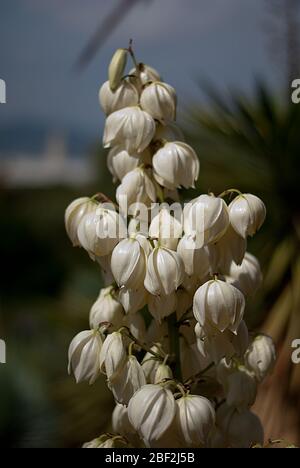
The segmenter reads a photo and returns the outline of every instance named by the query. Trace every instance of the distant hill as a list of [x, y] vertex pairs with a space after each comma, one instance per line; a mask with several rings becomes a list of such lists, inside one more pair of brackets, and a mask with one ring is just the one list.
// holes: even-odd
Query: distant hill
[[97, 136], [92, 134], [88, 134], [83, 131], [72, 128], [58, 128], [51, 124], [37, 123], [23, 123], [8, 124], [0, 125], [0, 157], [4, 157], [12, 153], [21, 153], [38, 154], [43, 151], [49, 138], [50, 137], [56, 135], [64, 138], [67, 147], [70, 154], [75, 156], [87, 153], [91, 147], [96, 142]]

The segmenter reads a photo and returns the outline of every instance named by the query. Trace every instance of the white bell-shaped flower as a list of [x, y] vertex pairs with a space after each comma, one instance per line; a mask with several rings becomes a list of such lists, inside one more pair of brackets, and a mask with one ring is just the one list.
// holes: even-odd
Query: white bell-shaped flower
[[108, 115], [116, 111], [126, 107], [137, 106], [139, 101], [139, 94], [135, 86], [126, 80], [122, 80], [120, 84], [116, 90], [112, 91], [110, 87], [109, 81], [106, 81], [101, 87], [99, 91], [99, 98], [100, 104], [105, 114]]
[[227, 206], [223, 199], [209, 195], [201, 195], [185, 206], [184, 213], [184, 230], [186, 234], [197, 235], [197, 243], [199, 248], [204, 244], [209, 244], [218, 241], [225, 233], [229, 226], [229, 216]]
[[124, 438], [119, 435], [109, 435], [104, 434], [104, 435], [89, 442], [84, 444], [82, 448], [87, 449], [98, 449], [102, 448], [106, 449], [117, 448], [130, 448], [130, 444], [129, 446], [127, 439]]
[[177, 290], [177, 289], [184, 280], [184, 265], [182, 260], [178, 253], [163, 247], [156, 247], [148, 258], [146, 275], [144, 284], [146, 289], [153, 295], [168, 295]]
[[106, 120], [103, 139], [103, 144], [105, 148], [110, 148], [111, 146], [122, 145], [130, 153], [141, 153], [150, 143], [155, 133], [155, 128], [156, 128], [154, 120], [149, 114], [135, 105], [134, 107], [126, 107], [110, 114]]
[[141, 83], [141, 85], [144, 85], [151, 81], [158, 81], [162, 80], [157, 70], [150, 66], [142, 63], [141, 63], [139, 64], [138, 65], [138, 71], [134, 68], [130, 70], [129, 75], [135, 77], [139, 76], [138, 77]]
[[226, 401], [228, 406], [232, 406], [238, 409], [245, 409], [251, 407], [254, 403], [256, 398], [257, 392], [257, 384], [255, 378], [254, 373], [250, 372], [245, 366], [239, 365], [235, 370], [228, 375], [225, 387], [226, 395]]
[[114, 330], [118, 329], [122, 326], [123, 322], [124, 314], [123, 308], [119, 301], [116, 298], [114, 288], [111, 286], [101, 290], [98, 298], [91, 308], [90, 315], [90, 324], [91, 328], [97, 329], [101, 323], [106, 322], [112, 324]]
[[171, 391], [164, 387], [159, 385], [148, 384], [139, 389], [130, 400], [128, 407], [128, 413], [129, 419], [132, 425], [147, 445], [151, 447], [151, 444], [159, 439], [167, 430], [171, 425], [176, 415], [176, 403]]
[[154, 383], [157, 384], [165, 380], [166, 379], [171, 379], [173, 378], [173, 374], [171, 369], [167, 364], [162, 363], [160, 363], [156, 370], [154, 379]]
[[210, 260], [212, 267], [212, 273], [228, 274], [230, 267], [233, 262], [237, 265], [241, 265], [245, 255], [247, 247], [247, 240], [239, 235], [233, 228], [230, 224], [227, 230], [223, 236], [215, 243], [209, 245], [209, 250]]
[[127, 354], [126, 345], [122, 333], [118, 332], [113, 332], [107, 336], [105, 340], [101, 349], [100, 356], [100, 370], [105, 373], [109, 381], [115, 379], [120, 372], [122, 370], [127, 358]]
[[227, 448], [250, 448], [253, 446], [258, 444], [263, 445], [264, 439], [264, 431], [261, 423], [258, 417], [247, 409], [241, 411], [227, 405], [226, 403], [220, 406], [217, 412], [217, 418], [216, 422], [218, 427], [222, 434]]
[[236, 353], [236, 351], [233, 342], [235, 334], [226, 329], [224, 332], [219, 331], [218, 329], [207, 324], [205, 327], [201, 326], [199, 322], [197, 322], [194, 329], [196, 337], [196, 341], [197, 347], [199, 351], [203, 356], [208, 357], [217, 365], [221, 359], [225, 358], [229, 359], [233, 357]]
[[115, 279], [119, 287], [123, 287], [124, 286], [130, 289], [136, 289], [141, 286], [142, 286], [145, 278], [146, 270], [146, 254], [138, 241], [132, 237], [121, 241], [113, 250], [111, 261], [111, 268]]
[[127, 406], [117, 403], [113, 411], [112, 416], [112, 428], [114, 432], [122, 435], [125, 436], [128, 434], [134, 433], [134, 430], [130, 422], [129, 422]]
[[157, 120], [163, 124], [169, 120], [175, 120], [176, 116], [176, 112], [177, 100], [175, 89], [171, 86], [165, 83], [157, 81], [154, 81], [148, 85], [144, 88], [141, 94], [140, 100], [140, 104], [142, 109], [147, 112], [156, 120]]
[[107, 163], [109, 170], [113, 176], [115, 181], [119, 180], [122, 181], [125, 176], [130, 172], [137, 168], [142, 164], [149, 165], [152, 159], [151, 154], [148, 149], [147, 149], [140, 154], [136, 154], [130, 155], [124, 148], [117, 146], [110, 149], [108, 154]]
[[[150, 172], [142, 167], [139, 167], [126, 174], [122, 181], [117, 190], [116, 196], [118, 203], [122, 210], [123, 200], [126, 201], [128, 207], [132, 206], [130, 205], [141, 203], [147, 206], [149, 206], [156, 201], [156, 191], [155, 186], [150, 176]], [[138, 211], [138, 205], [137, 208]]]
[[175, 217], [171, 215], [169, 209], [163, 208], [153, 219], [150, 225], [149, 230], [149, 237], [159, 240], [160, 245], [172, 250], [176, 250], [178, 242], [182, 235], [182, 229], [183, 231], [182, 223]]
[[263, 223], [265, 219], [266, 215], [266, 208], [264, 204], [261, 199], [254, 195], [250, 194], [243, 194], [238, 196], [230, 203], [229, 207], [229, 211], [230, 221], [233, 227], [239, 235], [245, 238], [249, 235], [252, 236], [259, 230]]
[[216, 279], [207, 282], [198, 289], [194, 297], [193, 312], [196, 319], [204, 328], [206, 325], [214, 327], [223, 332], [227, 329], [236, 332], [243, 318], [245, 303], [244, 295], [235, 287], [223, 281]]
[[207, 366], [211, 364], [211, 360], [210, 357], [204, 356], [199, 351], [196, 343], [188, 344], [185, 338], [182, 338], [180, 342], [181, 365], [182, 375], [184, 380], [186, 380], [197, 374], [201, 371], [207, 368]]
[[146, 327], [144, 319], [142, 315], [143, 314], [135, 313], [130, 313], [125, 316], [123, 322], [124, 326], [128, 327], [129, 330], [135, 339], [142, 343], [146, 342]]
[[178, 406], [177, 417], [177, 423], [180, 429], [180, 434], [184, 442], [184, 446], [191, 448], [202, 447], [206, 445], [215, 423], [215, 411], [209, 400], [201, 396], [188, 394], [176, 401]]
[[138, 289], [129, 289], [125, 287], [122, 287], [119, 292], [118, 297], [119, 302], [121, 303], [127, 315], [129, 313], [133, 314], [138, 311], [142, 309], [147, 303], [147, 299], [148, 293], [142, 284]]
[[232, 284], [242, 292], [245, 296], [249, 296], [253, 295], [262, 284], [262, 274], [259, 262], [257, 258], [253, 255], [248, 252], [246, 252], [244, 259], [239, 266], [232, 262], [229, 271], [229, 275], [232, 281]]
[[126, 237], [127, 233], [127, 228], [123, 219], [115, 210], [103, 207], [102, 205], [99, 205], [96, 211], [85, 215], [79, 224], [78, 233], [78, 238], [81, 246], [88, 252], [92, 259], [99, 256], [99, 257], [109, 255], [122, 238]]
[[209, 252], [205, 246], [198, 248], [197, 243], [197, 238], [196, 234], [185, 234], [179, 242], [177, 250], [183, 260], [186, 274], [189, 276], [195, 275], [201, 278], [205, 277], [210, 271]]
[[171, 190], [182, 187], [187, 188], [194, 187], [199, 175], [200, 165], [199, 160], [194, 150], [188, 145], [182, 142], [177, 141], [167, 143], [153, 155], [153, 165], [154, 177], [159, 184]]
[[103, 337], [100, 331], [96, 330], [88, 330], [82, 332], [75, 336], [70, 345], [68, 354], [69, 358], [69, 363], [68, 370], [70, 375], [73, 372], [77, 383], [84, 381], [88, 381], [91, 385], [94, 383], [100, 374], [100, 362], [99, 357], [103, 342]]
[[261, 334], [255, 337], [245, 354], [245, 361], [246, 365], [250, 370], [254, 372], [258, 381], [262, 382], [269, 372], [272, 371], [276, 361], [276, 352], [274, 344], [272, 338], [266, 335]]
[[176, 309], [177, 305], [177, 301], [176, 292], [173, 292], [167, 295], [154, 295], [150, 294], [148, 297], [148, 306], [150, 314], [159, 322], [161, 322], [163, 318], [167, 317], [173, 313]]
[[122, 368], [118, 374], [114, 379], [110, 379], [109, 386], [113, 394], [116, 401], [122, 404], [127, 405], [137, 390], [138, 391], [142, 386], [146, 385], [146, 378], [142, 367], [137, 360], [135, 356], [131, 355], [127, 359]]
[[152, 354], [153, 353], [160, 354], [160, 351], [158, 345], [154, 345], [150, 348], [152, 352], [147, 352], [144, 357], [142, 362], [142, 366], [146, 377], [147, 383], [154, 383], [155, 381], [155, 377], [157, 369], [161, 363], [162, 362], [159, 358]]
[[65, 212], [65, 227], [68, 235], [74, 247], [80, 245], [77, 232], [78, 232], [78, 228], [81, 221], [86, 214], [96, 211], [98, 204], [96, 201], [88, 197], [82, 197], [73, 201], [67, 208]]
[[185, 141], [184, 135], [182, 131], [173, 121], [170, 121], [164, 124], [165, 125], [161, 124], [157, 125], [156, 132], [155, 131], [154, 141], [165, 141], [169, 142], [180, 141]]

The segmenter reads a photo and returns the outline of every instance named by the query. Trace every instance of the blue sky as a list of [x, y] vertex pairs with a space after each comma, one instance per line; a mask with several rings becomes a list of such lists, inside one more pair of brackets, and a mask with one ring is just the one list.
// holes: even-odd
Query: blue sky
[[105, 15], [117, 4], [118, 0], [1, 0], [0, 13], [0, 78], [6, 79], [8, 103], [0, 108], [0, 123], [19, 121], [53, 122], [57, 127], [75, 126], [96, 136], [102, 132], [103, 118], [97, 101], [98, 87], [105, 80], [110, 57], [116, 47], [126, 47], [131, 36], [134, 40], [135, 49], [139, 59], [152, 65], [160, 71], [166, 81], [176, 87], [180, 103], [185, 104], [199, 97], [200, 93], [196, 83], [197, 77], [207, 77], [219, 88], [234, 87], [249, 91], [256, 76], [261, 76], [278, 86], [279, 78], [274, 75], [274, 70], [267, 51], [264, 29], [265, 8], [263, 0], [141, 0], [135, 8], [131, 11], [118, 29], [114, 31], [88, 67], [80, 74], [73, 73], [72, 67], [80, 51]]

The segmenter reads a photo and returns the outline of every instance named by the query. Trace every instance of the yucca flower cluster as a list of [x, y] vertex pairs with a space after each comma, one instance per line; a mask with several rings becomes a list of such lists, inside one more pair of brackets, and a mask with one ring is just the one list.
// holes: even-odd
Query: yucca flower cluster
[[[73, 372], [77, 382], [88, 381], [91, 385], [103, 373], [116, 403], [112, 418], [112, 433], [107, 433], [84, 445], [89, 448], [114, 447], [246, 447], [263, 443], [263, 429], [258, 418], [250, 409], [255, 400], [258, 386], [272, 369], [275, 361], [275, 350], [271, 338], [263, 335], [250, 335], [244, 320], [245, 299], [254, 294], [261, 283], [262, 277], [258, 260], [247, 251], [247, 238], [254, 235], [264, 222], [266, 211], [264, 204], [258, 197], [231, 189], [219, 195], [203, 194], [183, 206], [180, 202], [180, 188], [193, 188], [199, 175], [200, 165], [196, 153], [184, 140], [182, 133], [175, 123], [177, 100], [175, 89], [163, 81], [156, 70], [136, 61], [131, 47], [116, 50], [109, 67], [109, 78], [99, 91], [100, 104], [106, 115], [103, 143], [108, 150], [108, 167], [118, 185], [115, 203], [100, 194], [75, 200], [67, 208], [65, 216], [66, 230], [74, 246], [82, 247], [102, 268], [105, 284], [90, 312], [89, 329], [79, 333], [72, 341], [69, 350], [69, 372]], [[125, 76], [127, 56], [133, 58], [134, 68]]]

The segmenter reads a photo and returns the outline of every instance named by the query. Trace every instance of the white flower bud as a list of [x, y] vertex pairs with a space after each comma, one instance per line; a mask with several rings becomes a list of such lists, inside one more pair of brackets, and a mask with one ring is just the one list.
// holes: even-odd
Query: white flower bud
[[264, 439], [264, 430], [258, 417], [248, 410], [239, 411], [224, 404], [217, 410], [217, 425], [221, 432], [226, 442], [227, 447], [236, 448], [250, 448], [254, 445], [259, 444], [263, 445]]
[[[147, 382], [150, 383], [154, 383], [155, 379], [155, 376], [157, 369], [161, 363], [161, 361], [151, 353], [147, 352], [144, 357], [142, 363], [143, 370], [145, 374]], [[159, 353], [159, 349], [156, 344], [151, 347], [151, 352]]]
[[83, 197], [75, 200], [68, 206], [65, 212], [65, 227], [68, 235], [74, 247], [76, 246], [80, 246], [80, 244], [77, 233], [79, 225], [84, 216], [89, 213], [96, 211], [98, 205], [95, 201], [88, 197]]
[[177, 400], [178, 411], [177, 414], [177, 422], [180, 428], [180, 434], [186, 447], [194, 448], [206, 445], [211, 432], [215, 423], [215, 412], [213, 407], [209, 400], [201, 396], [189, 394]]
[[176, 111], [177, 99], [175, 89], [171, 86], [165, 83], [157, 81], [154, 81], [148, 85], [144, 88], [141, 94], [140, 100], [141, 108], [145, 111], [149, 113], [153, 118], [157, 120], [163, 124], [169, 120], [175, 120], [176, 116]]
[[176, 403], [171, 391], [159, 385], [148, 384], [137, 391], [131, 399], [128, 406], [128, 414], [130, 422], [135, 429], [148, 446], [159, 439], [167, 430], [171, 426], [176, 414]]
[[169, 213], [169, 209], [163, 208], [153, 219], [150, 225], [149, 230], [149, 235], [151, 238], [158, 239], [161, 246], [165, 247], [172, 250], [176, 250], [178, 242], [181, 237], [183, 228], [182, 227], [182, 223]]
[[198, 247], [201, 247], [201, 240], [203, 244], [209, 244], [218, 241], [225, 233], [229, 225], [229, 218], [227, 206], [223, 199], [209, 195], [202, 195], [192, 201], [184, 208], [184, 230], [186, 234], [197, 234]]
[[100, 374], [100, 364], [99, 357], [103, 342], [103, 336], [98, 330], [89, 330], [88, 331], [84, 331], [75, 336], [70, 345], [68, 354], [69, 358], [69, 362], [68, 371], [70, 375], [73, 371], [77, 384], [83, 381], [89, 381], [90, 385], [94, 383]]
[[181, 367], [183, 379], [186, 380], [193, 376], [197, 374], [211, 364], [211, 359], [207, 358], [208, 357], [202, 355], [199, 351], [196, 343], [190, 344], [186, 343], [186, 339], [181, 339], [180, 345], [181, 355]]
[[117, 212], [112, 209], [104, 208], [99, 205], [96, 211], [85, 215], [79, 224], [78, 233], [78, 238], [81, 246], [88, 252], [92, 259], [98, 256], [98, 257], [109, 255], [117, 244], [119, 243], [120, 239], [126, 237], [127, 229], [124, 220]]
[[234, 334], [228, 330], [221, 332], [216, 328], [210, 326], [206, 324], [205, 328], [203, 327], [197, 322], [195, 326], [195, 333], [197, 340], [197, 347], [200, 353], [204, 356], [208, 358], [216, 364], [217, 364], [225, 357], [228, 359], [232, 358], [236, 352], [233, 344]]
[[275, 364], [276, 358], [276, 352], [275, 348], [274, 343], [271, 337], [264, 335], [258, 335], [253, 341], [246, 352], [245, 357], [245, 361], [246, 365], [249, 369], [255, 373], [256, 377], [259, 382], [263, 381], [266, 376], [272, 371]]
[[126, 347], [124, 342], [123, 335], [119, 332], [113, 332], [107, 336], [103, 344], [100, 354], [100, 370], [107, 375], [108, 380], [110, 381], [116, 378], [120, 372], [122, 370], [127, 358], [127, 354]]
[[139, 390], [142, 386], [146, 385], [146, 380], [144, 372], [141, 365], [140, 365], [135, 356], [131, 355], [127, 359], [122, 368], [118, 374], [114, 379], [110, 379], [109, 386], [114, 396], [115, 400], [119, 403], [127, 405], [137, 390]]
[[157, 384], [161, 382], [166, 379], [171, 379], [173, 378], [173, 374], [171, 368], [167, 365], [162, 363], [161, 365], [160, 363], [156, 370], [154, 379], [154, 383]]
[[125, 286], [130, 289], [135, 289], [143, 285], [146, 272], [146, 256], [144, 251], [139, 242], [132, 238], [121, 240], [121, 242], [114, 248], [112, 255], [111, 264], [112, 272], [117, 283], [121, 287]]
[[104, 147], [108, 148], [114, 145], [122, 145], [130, 153], [141, 153], [150, 144], [155, 132], [155, 123], [152, 117], [147, 113], [141, 110], [138, 106], [133, 107], [127, 107], [114, 112], [107, 117], [105, 125], [103, 140]]
[[234, 263], [231, 264], [229, 272], [229, 275], [232, 280], [232, 284], [242, 292], [246, 296], [250, 296], [254, 294], [260, 286], [262, 282], [262, 274], [259, 262], [256, 257], [248, 252], [246, 252], [244, 259], [241, 265], [239, 266]]
[[159, 184], [171, 190], [182, 187], [187, 188], [194, 187], [199, 175], [200, 165], [199, 160], [194, 150], [190, 146], [185, 143], [176, 141], [176, 142], [167, 143], [153, 155], [153, 163], [154, 177]]
[[244, 295], [235, 287], [223, 281], [217, 280], [211, 280], [200, 287], [197, 291], [194, 297], [193, 313], [196, 319], [202, 326], [210, 325], [208, 326], [216, 327], [219, 331], [223, 332], [228, 329], [235, 333], [237, 330], [243, 318], [245, 303]]
[[148, 259], [146, 276], [144, 284], [146, 289], [153, 295], [168, 295], [175, 291], [184, 280], [184, 265], [182, 260], [178, 253], [160, 246], [153, 250]]
[[137, 89], [129, 82], [123, 79], [117, 89], [113, 92], [110, 87], [109, 81], [106, 81], [101, 87], [99, 91], [99, 98], [100, 104], [105, 114], [108, 115], [116, 111], [126, 107], [136, 106], [139, 101], [139, 95]]
[[113, 448], [129, 448], [130, 446], [127, 442], [123, 437], [117, 436], [104, 435], [89, 442], [84, 444], [82, 448], [86, 449]]
[[236, 370], [228, 375], [226, 384], [225, 389], [227, 395], [226, 400], [228, 406], [232, 406], [238, 409], [245, 409], [252, 406], [255, 401], [257, 393], [257, 386], [254, 374], [248, 370], [245, 366], [239, 365]]
[[201, 278], [205, 277], [210, 271], [209, 256], [208, 249], [204, 246], [198, 249], [196, 235], [186, 234], [179, 242], [177, 250], [183, 260], [185, 268], [185, 271], [189, 277], [190, 276], [195, 275]]
[[263, 223], [265, 219], [266, 215], [266, 208], [264, 204], [257, 196], [250, 194], [243, 194], [238, 196], [230, 203], [229, 207], [229, 211], [230, 221], [233, 227], [239, 235], [245, 238], [249, 235], [252, 236], [259, 230]]
[[151, 154], [147, 148], [143, 153], [134, 155], [130, 155], [126, 150], [118, 146], [111, 149], [108, 154], [108, 168], [115, 180], [122, 180], [127, 174], [137, 168], [142, 164], [151, 164]]
[[158, 140], [171, 142], [178, 141], [185, 141], [184, 135], [180, 128], [173, 122], [171, 121], [164, 125], [160, 124], [158, 125], [155, 133], [154, 140], [155, 141], [160, 141]]
[[128, 419], [128, 412], [127, 407], [121, 404], [117, 403], [113, 411], [112, 416], [112, 428], [114, 432], [120, 434], [124, 436], [134, 433], [134, 430]]
[[[160, 81], [161, 78], [158, 72], [152, 67], [148, 65], [141, 63], [137, 66], [139, 67], [138, 74], [140, 80], [142, 85], [144, 85], [151, 81]], [[129, 75], [137, 76], [137, 70], [134, 68], [130, 70]]]
[[128, 51], [125, 49], [118, 48], [115, 52], [113, 56], [109, 65], [108, 74], [109, 78], [109, 82], [111, 90], [114, 91], [117, 89], [121, 82], [122, 78], [126, 65], [127, 59], [127, 55]]
[[214, 244], [209, 245], [210, 260], [213, 265], [213, 273], [217, 273], [227, 274], [233, 261], [237, 265], [241, 264], [244, 258], [246, 252], [247, 246], [247, 240], [242, 237], [229, 225], [228, 229], [222, 237]]
[[176, 310], [177, 302], [176, 294], [177, 293], [173, 292], [167, 295], [161, 295], [157, 296], [150, 294], [148, 297], [148, 305], [149, 311], [153, 317], [159, 322], [161, 322], [163, 318], [167, 317], [172, 314]]
[[144, 319], [142, 315], [137, 313], [131, 313], [127, 315], [126, 315], [124, 319], [124, 325], [128, 327], [132, 335], [139, 341], [143, 343], [146, 339], [146, 327]]
[[150, 206], [152, 202], [156, 202], [156, 191], [155, 186], [153, 182], [150, 177], [150, 172], [140, 167], [126, 174], [117, 190], [116, 197], [119, 205], [122, 207], [122, 198], [127, 199], [127, 206], [133, 205], [135, 203], [142, 203], [146, 205], [146, 206]]
[[122, 325], [124, 316], [123, 309], [122, 305], [116, 300], [113, 288], [111, 286], [101, 290], [98, 298], [91, 308], [90, 315], [90, 324], [91, 328], [97, 329], [101, 323], [106, 322], [111, 323], [114, 330], [119, 329]]
[[137, 289], [130, 289], [123, 287], [120, 289], [118, 298], [124, 309], [127, 315], [129, 313], [133, 314], [138, 311], [142, 309], [147, 303], [147, 296], [148, 294], [146, 290], [143, 285]]

